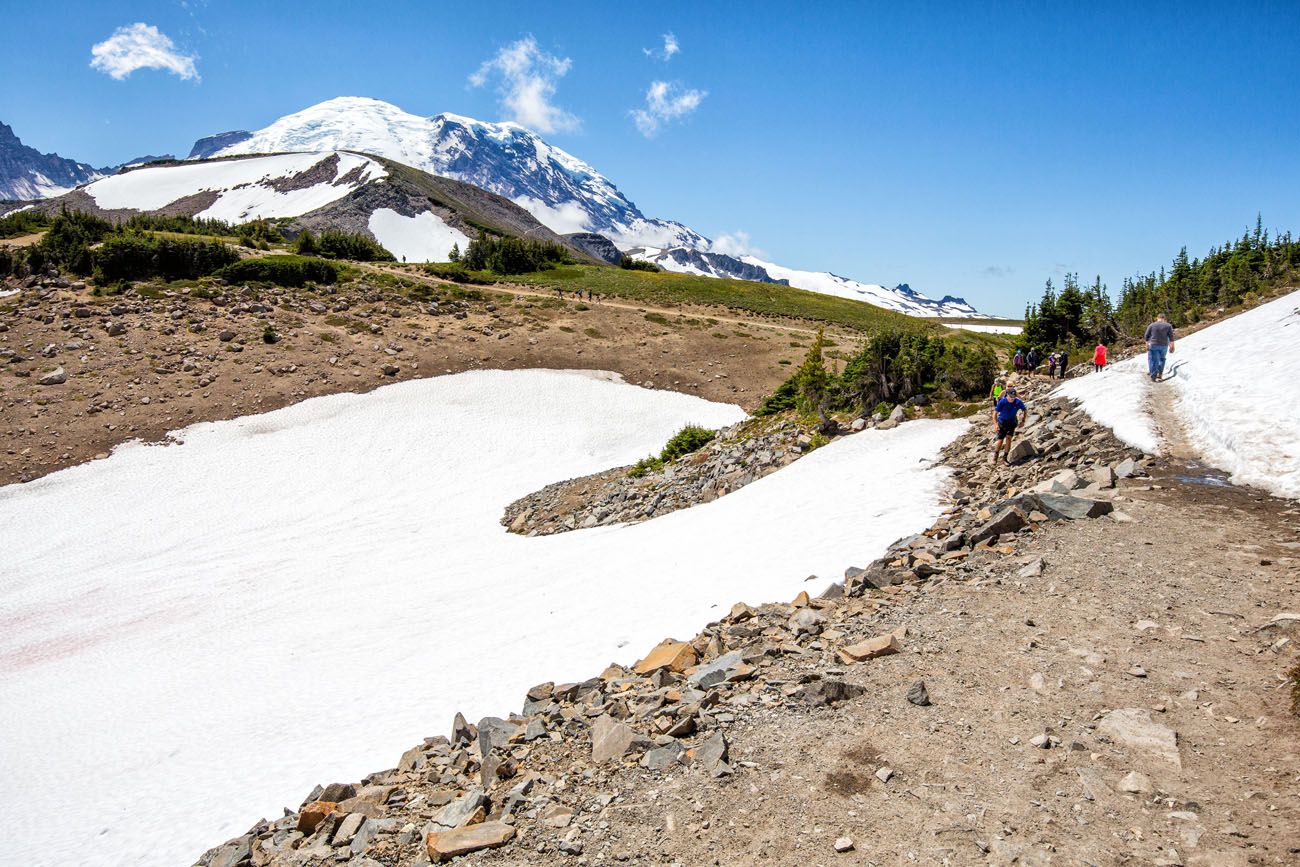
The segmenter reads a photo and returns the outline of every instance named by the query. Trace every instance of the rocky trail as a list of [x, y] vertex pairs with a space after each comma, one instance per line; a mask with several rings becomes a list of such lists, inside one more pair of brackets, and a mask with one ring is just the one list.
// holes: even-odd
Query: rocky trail
[[1300, 521], [1296, 505], [1244, 488], [1212, 486], [1188, 477], [1179, 461], [1136, 454], [1036, 381], [1026, 386], [1033, 413], [1014, 467], [988, 463], [988, 425], [979, 421], [944, 453], [954, 484], [950, 508], [932, 527], [833, 584], [821, 579], [789, 603], [744, 604], [693, 637], [673, 637], [580, 683], [540, 684], [524, 697], [518, 714], [452, 723], [365, 780], [318, 787], [297, 807], [204, 854], [203, 865], [421, 864], [461, 857], [466, 864], [1150, 864], [1183, 865], [1290, 864], [1300, 859], [1300, 752], [1286, 671], [1294, 662]]

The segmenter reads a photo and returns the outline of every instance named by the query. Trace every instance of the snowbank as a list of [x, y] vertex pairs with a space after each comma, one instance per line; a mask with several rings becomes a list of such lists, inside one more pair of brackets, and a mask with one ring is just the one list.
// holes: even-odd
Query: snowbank
[[1234, 483], [1254, 485], [1283, 497], [1300, 498], [1300, 414], [1295, 411], [1300, 392], [1300, 292], [1295, 292], [1177, 340], [1174, 353], [1169, 356], [1163, 383], [1153, 384], [1148, 381], [1145, 352], [1108, 368], [1104, 373], [1085, 376], [1062, 385], [1053, 394], [1077, 400], [1093, 419], [1113, 428], [1119, 438], [1150, 453], [1155, 451], [1157, 439], [1148, 401], [1172, 401], [1189, 439], [1207, 462], [1230, 473]]
[[1169, 357], [1165, 384], [1172, 384], [1178, 399], [1175, 405], [1189, 438], [1207, 462], [1229, 472], [1234, 483], [1255, 485], [1280, 496], [1300, 499], [1300, 412], [1296, 411], [1300, 393], [1300, 292], [1295, 292], [1211, 326], [1176, 342], [1176, 352]]
[[[138, 169], [99, 180], [84, 188], [102, 209], [156, 210], [178, 200], [206, 192], [218, 192], [214, 202], [195, 217], [237, 223], [255, 219], [298, 216], [340, 199], [370, 180], [385, 177], [387, 173], [380, 164], [366, 157], [344, 152], [331, 153], [290, 154]], [[339, 162], [333, 178], [299, 189], [277, 190], [273, 183], [308, 171], [321, 162], [337, 155]], [[344, 177], [357, 168], [361, 169], [355, 179], [342, 184]]]
[[1147, 375], [1146, 355], [1141, 355], [1110, 365], [1100, 373], [1089, 374], [1066, 382], [1052, 392], [1052, 396], [1075, 400], [1093, 420], [1112, 429], [1118, 439], [1149, 454], [1159, 454], [1159, 437], [1147, 405], [1150, 381]]
[[387, 766], [425, 735], [446, 733], [456, 709], [472, 718], [514, 710], [534, 682], [586, 678], [611, 661], [632, 662], [667, 634], [686, 638], [741, 598], [754, 603], [820, 591], [848, 565], [868, 563], [895, 539], [926, 526], [937, 515], [945, 471], [928, 471], [928, 460], [967, 427], [965, 421], [923, 421], [846, 438], [723, 499], [645, 523], [529, 539], [507, 534], [497, 522], [506, 503], [549, 482], [632, 461], [657, 448], [684, 422], [721, 426], [743, 416], [738, 408], [575, 373], [493, 371], [398, 383], [367, 394], [317, 398], [269, 414], [192, 427], [178, 433], [181, 446], [122, 446], [109, 458], [0, 490], [6, 549], [0, 567], [0, 764], [13, 784], [0, 790], [7, 825], [5, 858], [21, 864], [178, 864], [302, 798], [317, 782], [348, 781]]
[[1022, 326], [1008, 325], [991, 325], [967, 323], [950, 322], [944, 323], [945, 327], [961, 329], [974, 332], [998, 334], [1019, 334], [1023, 331]]
[[468, 247], [470, 240], [465, 234], [447, 224], [434, 213], [427, 211], [412, 217], [406, 217], [388, 208], [380, 208], [370, 215], [368, 226], [371, 232], [385, 248], [400, 260], [408, 262], [448, 262], [452, 246], [458, 246], [462, 252]]

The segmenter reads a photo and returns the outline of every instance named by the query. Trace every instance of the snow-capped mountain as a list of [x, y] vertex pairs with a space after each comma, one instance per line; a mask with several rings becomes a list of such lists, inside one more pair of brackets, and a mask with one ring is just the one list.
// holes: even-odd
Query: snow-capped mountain
[[31, 200], [60, 195], [80, 185], [103, 177], [109, 170], [99, 169], [52, 153], [42, 154], [34, 148], [23, 144], [8, 125], [0, 122], [0, 199]]
[[813, 272], [787, 268], [749, 255], [739, 256], [679, 247], [666, 249], [650, 247], [636, 247], [625, 251], [632, 257], [653, 262], [665, 270], [713, 277], [779, 283], [817, 292], [860, 301], [915, 316], [942, 317], [984, 317], [962, 298], [947, 295], [937, 301], [917, 292], [905, 283], [892, 288], [861, 282], [827, 272]]
[[267, 127], [212, 152], [214, 156], [297, 151], [350, 150], [377, 154], [425, 171], [470, 183], [513, 200], [558, 233], [593, 231], [609, 236], [619, 247], [640, 244], [706, 246], [709, 240], [679, 223], [648, 219], [615, 186], [590, 166], [514, 123], [487, 123], [449, 113], [426, 118], [410, 114], [384, 101], [357, 97], [339, 97], [284, 117]]
[[194, 153], [217, 156], [304, 151], [347, 150], [375, 154], [435, 174], [466, 182], [510, 199], [533, 214], [544, 225], [560, 234], [599, 232], [620, 248], [656, 262], [666, 269], [713, 276], [787, 283], [798, 288], [851, 298], [917, 316], [980, 316], [961, 299], [947, 298], [937, 302], [904, 286], [894, 290], [826, 273], [790, 269], [747, 256], [738, 257], [715, 250], [709, 238], [681, 223], [647, 217], [610, 181], [591, 166], [515, 123], [488, 123], [452, 114], [421, 117], [379, 100], [357, 97], [337, 97], [284, 117], [259, 131], [223, 133], [197, 142]]
[[[531, 214], [503, 197], [453, 179], [435, 176], [381, 157], [342, 151], [282, 153], [199, 161], [171, 161], [129, 168], [32, 207], [51, 214], [65, 207], [120, 220], [137, 213], [159, 213], [225, 221], [234, 225], [261, 218], [287, 219], [290, 231], [336, 229], [369, 234], [398, 258], [408, 262], [447, 261], [454, 245], [463, 250], [483, 227], [500, 234], [564, 244], [568, 242], [539, 223]], [[583, 247], [569, 244], [579, 260], [588, 255]]]

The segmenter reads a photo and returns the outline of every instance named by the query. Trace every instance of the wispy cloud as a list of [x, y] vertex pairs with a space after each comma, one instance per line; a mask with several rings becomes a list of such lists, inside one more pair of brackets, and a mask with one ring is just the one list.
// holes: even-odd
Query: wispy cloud
[[711, 242], [710, 251], [733, 256], [751, 256], [762, 257], [766, 255], [764, 251], [754, 246], [749, 232], [739, 230], [734, 232], [720, 234]]
[[90, 67], [121, 81], [138, 69], [157, 69], [172, 73], [183, 79], [200, 80], [195, 63], [197, 56], [180, 53], [171, 39], [153, 26], [143, 23], [136, 23], [117, 28], [109, 38], [92, 46]]
[[979, 272], [980, 276], [991, 278], [1002, 278], [1012, 275], [1014, 272], [1012, 266], [991, 265], [986, 267]]
[[556, 57], [540, 49], [535, 38], [530, 35], [500, 49], [495, 56], [485, 61], [469, 79], [471, 86], [480, 87], [493, 79], [497, 80], [502, 105], [510, 119], [534, 131], [545, 134], [577, 130], [581, 124], [580, 119], [552, 102], [557, 82], [571, 69], [572, 59]]
[[652, 81], [646, 93], [646, 103], [644, 108], [633, 109], [630, 113], [638, 130], [647, 138], [653, 137], [663, 125], [691, 114], [696, 110], [707, 95], [705, 91], [686, 88], [663, 81]]
[[662, 34], [662, 47], [658, 49], [643, 48], [642, 51], [646, 56], [660, 59], [666, 62], [681, 51], [680, 45], [677, 39], [672, 32]]

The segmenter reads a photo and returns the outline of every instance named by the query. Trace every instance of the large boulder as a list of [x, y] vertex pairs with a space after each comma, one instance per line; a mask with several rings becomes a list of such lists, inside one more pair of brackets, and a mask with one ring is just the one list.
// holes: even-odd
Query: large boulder
[[1029, 521], [1024, 510], [1016, 503], [1001, 504], [995, 509], [991, 518], [982, 525], [974, 530], [970, 537], [970, 541], [975, 544], [1004, 533], [1013, 533], [1028, 525]]
[[511, 841], [516, 833], [513, 826], [500, 822], [486, 822], [468, 827], [441, 832], [429, 832], [426, 837], [426, 846], [429, 859], [435, 863], [439, 863], [455, 857], [483, 849], [500, 847]]
[[653, 746], [653, 742], [626, 725], [607, 715], [602, 715], [593, 723], [591, 731], [592, 745], [592, 761], [597, 764], [612, 760], [618, 760], [634, 750], [643, 750]]

